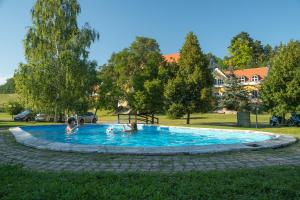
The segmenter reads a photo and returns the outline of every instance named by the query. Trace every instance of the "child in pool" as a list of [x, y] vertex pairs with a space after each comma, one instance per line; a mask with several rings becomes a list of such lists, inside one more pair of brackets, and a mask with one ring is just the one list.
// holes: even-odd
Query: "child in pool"
[[133, 133], [138, 131], [137, 127], [137, 123], [133, 122], [131, 122], [128, 126], [131, 128], [128, 130], [127, 131], [124, 125], [123, 126], [123, 132], [126, 132]]
[[71, 134], [77, 126], [76, 127], [75, 120], [76, 122], [75, 118], [71, 117], [72, 118], [68, 118], [66, 130], [68, 134]]

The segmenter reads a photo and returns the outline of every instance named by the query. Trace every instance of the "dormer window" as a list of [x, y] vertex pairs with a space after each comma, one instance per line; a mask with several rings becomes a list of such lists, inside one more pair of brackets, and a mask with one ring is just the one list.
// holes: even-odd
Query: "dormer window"
[[245, 76], [241, 76], [240, 78], [240, 82], [243, 83], [247, 82], [246, 81], [246, 80]]
[[252, 76], [252, 80], [251, 78], [252, 82], [258, 82], [259, 79], [257, 75]]
[[218, 85], [223, 85], [224, 83], [225, 82], [221, 79], [215, 79], [215, 84]]

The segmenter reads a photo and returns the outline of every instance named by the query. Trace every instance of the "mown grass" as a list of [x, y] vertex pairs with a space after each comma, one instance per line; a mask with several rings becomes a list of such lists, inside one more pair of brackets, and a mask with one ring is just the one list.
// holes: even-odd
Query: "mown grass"
[[105, 173], [94, 173], [38, 172], [23, 169], [17, 166], [0, 166], [0, 199], [41, 199], [45, 200], [50, 199], [152, 199], [235, 199], [243, 200], [254, 199], [300, 199], [300, 167], [272, 167], [256, 169], [249, 169], [203, 172], [195, 172], [168, 174], [148, 173], [125, 173], [121, 174]]
[[17, 94], [0, 94], [0, 105], [2, 105], [8, 103], [10, 101], [16, 101], [17, 97]]

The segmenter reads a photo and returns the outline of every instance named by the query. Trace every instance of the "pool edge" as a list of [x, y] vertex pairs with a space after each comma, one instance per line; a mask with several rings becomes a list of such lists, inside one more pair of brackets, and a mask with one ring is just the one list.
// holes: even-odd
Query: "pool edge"
[[[106, 154], [149, 155], [160, 155], [191, 154], [204, 154], [213, 153], [228, 152], [250, 150], [257, 150], [271, 148], [279, 148], [284, 147], [297, 142], [297, 138], [287, 135], [282, 135], [265, 132], [258, 131], [242, 130], [238, 131], [253, 132], [263, 134], [273, 135], [276, 136], [272, 139], [259, 142], [255, 142], [238, 144], [221, 144], [213, 145], [195, 146], [173, 147], [146, 147], [148, 148], [140, 147], [125, 147], [107, 146], [91, 145], [73, 144], [56, 142], [52, 142], [37, 138], [33, 136], [29, 133], [23, 130], [19, 127], [15, 127], [13, 128], [9, 128], [9, 130], [14, 136], [17, 142], [26, 146], [35, 148], [54, 151], [69, 152], [92, 153]], [[228, 130], [226, 129], [222, 129], [204, 128], [202, 129], [219, 130]]]

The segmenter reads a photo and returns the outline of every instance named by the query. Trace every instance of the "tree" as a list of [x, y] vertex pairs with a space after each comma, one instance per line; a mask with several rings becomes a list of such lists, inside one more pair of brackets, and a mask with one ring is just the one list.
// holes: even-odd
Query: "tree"
[[[137, 111], [154, 114], [162, 110], [157, 107], [163, 103], [163, 84], [158, 79], [160, 67], [165, 64], [164, 60], [160, 51], [158, 43], [154, 39], [142, 37], [137, 37], [130, 47], [112, 55], [107, 65], [112, 67], [115, 79], [115, 84], [120, 92], [119, 100], [127, 101], [130, 107]], [[155, 93], [156, 98], [153, 97]]]
[[12, 119], [14, 114], [15, 115], [19, 113], [24, 109], [22, 105], [19, 102], [11, 101], [6, 105], [6, 109], [5, 107], [7, 114], [8, 112], [11, 116], [12, 114]]
[[232, 39], [229, 47], [228, 48], [229, 56], [225, 57], [224, 60], [225, 65], [229, 66], [230, 67], [235, 67], [239, 69], [255, 67], [268, 64], [270, 56], [270, 45], [266, 45], [264, 49], [264, 47], [259, 40], [255, 40], [251, 38], [249, 34], [245, 32], [241, 32]]
[[232, 69], [230, 73], [225, 81], [225, 90], [223, 96], [221, 97], [220, 106], [229, 110], [240, 111], [249, 110], [250, 106], [249, 102], [250, 102], [248, 93], [243, 87], [240, 83], [238, 79], [235, 75]]
[[268, 65], [270, 64], [270, 61], [272, 57], [274, 54], [273, 48], [269, 45], [268, 44], [264, 46], [264, 52], [265, 60], [265, 64]]
[[224, 61], [220, 58], [211, 53], [209, 53], [206, 55], [209, 62], [209, 68], [211, 69], [218, 68], [222, 70], [225, 70], [226, 68], [225, 64], [224, 66]]
[[242, 32], [232, 38], [230, 46], [228, 47], [228, 51], [230, 55], [224, 62], [227, 66], [233, 66], [241, 69], [242, 68], [252, 65], [252, 63], [255, 61], [253, 60], [254, 54], [253, 48], [254, 44], [253, 40], [249, 35], [249, 34], [245, 32]]
[[17, 92], [25, 99], [25, 104], [31, 107], [35, 110], [44, 110], [54, 113], [84, 111], [80, 109], [86, 108], [86, 104], [95, 84], [96, 68], [96, 62], [88, 60], [89, 53], [88, 49], [93, 42], [99, 38], [99, 34], [86, 23], [80, 30], [77, 24], [77, 16], [80, 12], [80, 6], [76, 0], [37, 0], [32, 11], [32, 24], [29, 28], [24, 41], [26, 64], [20, 64], [15, 76]]
[[208, 61], [206, 55], [202, 52], [197, 38], [191, 31], [187, 36], [184, 44], [180, 51], [179, 68], [177, 72], [176, 77], [168, 81], [164, 93], [167, 100], [170, 105], [169, 108], [169, 113], [174, 111], [175, 108], [180, 108], [181, 112], [178, 116], [182, 116], [183, 114], [187, 114], [187, 124], [191, 123], [190, 122], [190, 114], [198, 111], [205, 112], [209, 107], [212, 90], [213, 79], [210, 71], [208, 68]]
[[277, 49], [275, 54], [271, 60], [271, 66], [270, 71], [268, 77], [264, 81], [262, 85], [261, 92], [261, 96], [263, 101], [265, 105], [271, 112], [284, 118], [286, 113], [294, 111], [299, 110], [300, 106], [300, 41], [290, 41], [287, 45], [281, 44]]
[[138, 110], [142, 112], [147, 113], [154, 115], [155, 113], [159, 113], [162, 112], [164, 105], [163, 93], [164, 89], [162, 83], [159, 79], [155, 79], [153, 80], [147, 80], [144, 84], [144, 90], [142, 91], [137, 91], [134, 97], [135, 102], [135, 106]]
[[95, 105], [96, 110], [100, 108], [102, 108], [108, 110], [116, 110], [118, 105], [118, 102], [121, 100], [122, 94], [121, 88], [117, 85], [118, 76], [114, 70], [114, 66], [110, 65], [103, 65], [98, 73], [98, 77], [99, 87], [94, 98], [96, 104]]
[[10, 94], [15, 93], [15, 83], [13, 78], [8, 78], [10, 79], [7, 79], [5, 84], [1, 85], [0, 86], [0, 94]]

